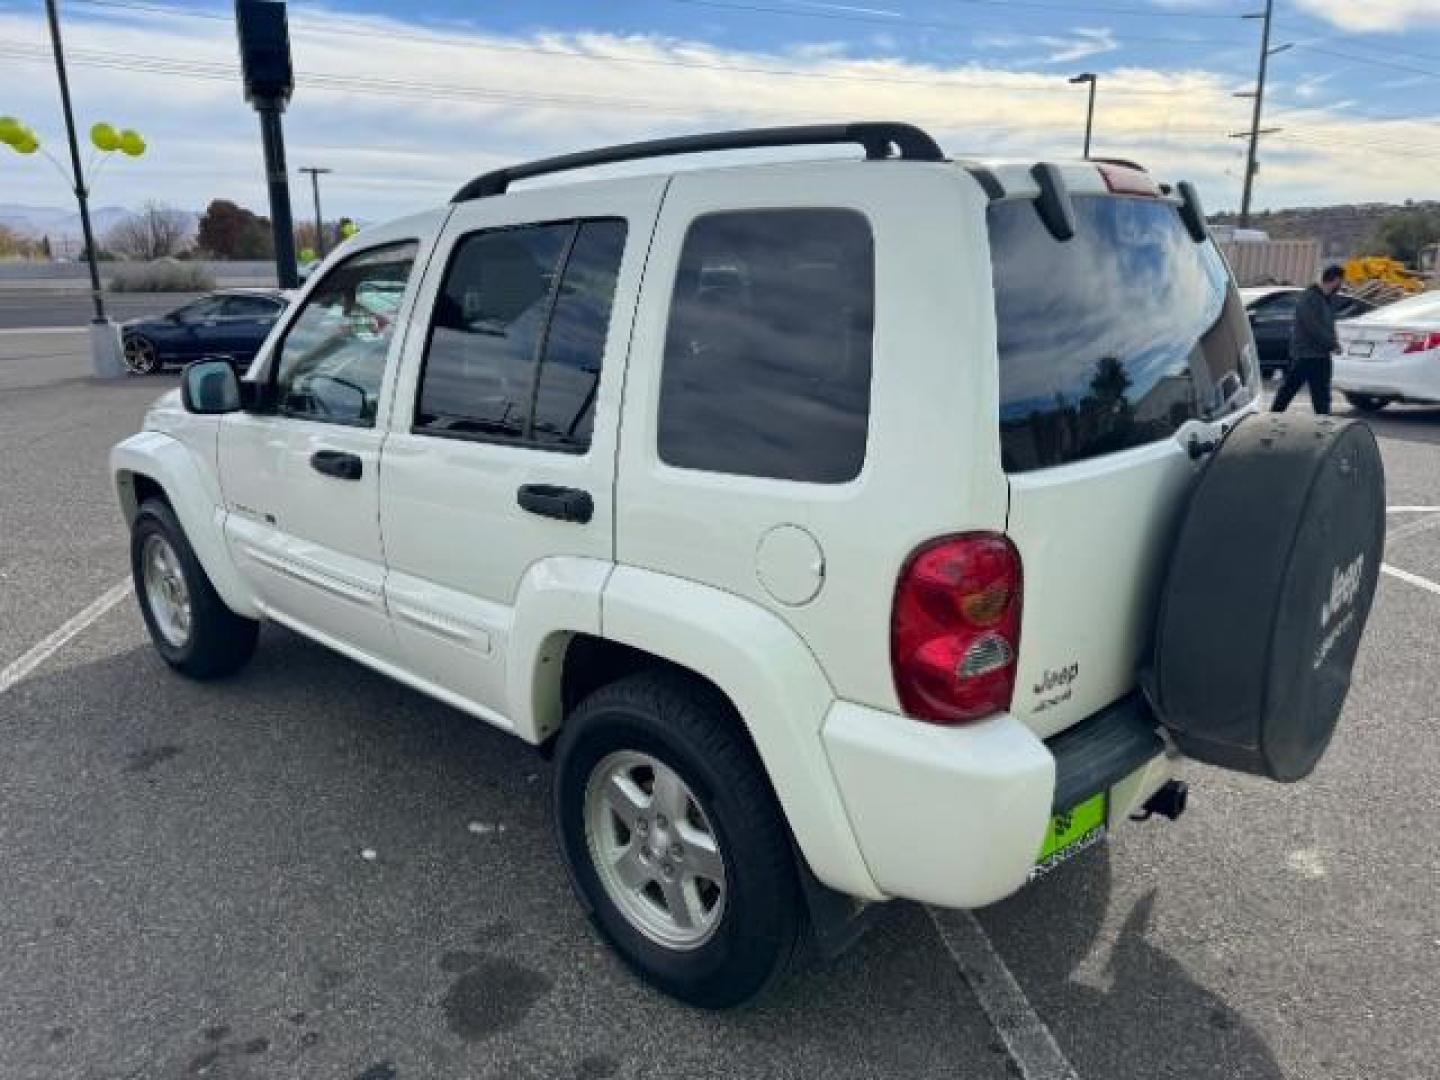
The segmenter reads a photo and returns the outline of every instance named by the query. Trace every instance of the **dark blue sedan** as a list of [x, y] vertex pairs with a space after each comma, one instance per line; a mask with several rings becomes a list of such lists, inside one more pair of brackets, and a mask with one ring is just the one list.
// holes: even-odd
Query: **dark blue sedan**
[[279, 290], [248, 289], [213, 292], [158, 318], [130, 320], [121, 326], [126, 368], [133, 374], [153, 374], [169, 365], [182, 365], [204, 358], [226, 358], [241, 372], [250, 363], [287, 304], [284, 295]]

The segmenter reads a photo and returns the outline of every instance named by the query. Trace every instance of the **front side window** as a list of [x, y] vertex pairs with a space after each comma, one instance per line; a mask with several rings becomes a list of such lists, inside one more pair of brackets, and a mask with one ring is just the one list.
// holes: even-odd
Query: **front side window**
[[594, 405], [626, 231], [623, 220], [603, 219], [506, 228], [471, 234], [458, 242], [436, 303], [420, 386], [415, 426], [418, 433], [519, 443], [582, 453], [590, 444]]
[[281, 306], [273, 300], [257, 297], [232, 296], [227, 298], [224, 311], [225, 317], [251, 319], [272, 318], [278, 315]]
[[390, 344], [396, 329], [397, 296], [403, 295], [419, 246], [412, 241], [373, 249], [353, 256], [331, 269], [315, 288], [285, 334], [275, 365], [276, 398], [281, 415], [367, 427], [373, 426]]
[[1248, 323], [1221, 256], [1213, 243], [1192, 241], [1173, 205], [1158, 199], [1082, 196], [1073, 199], [1077, 229], [1072, 240], [1058, 242], [1047, 230], [1029, 199], [991, 204], [988, 216], [997, 319], [1002, 463], [1012, 474], [1092, 458], [1165, 439], [1191, 419], [1214, 420], [1248, 404], [1253, 392], [1253, 352]]
[[665, 345], [658, 422], [658, 450], [662, 461], [677, 467], [746, 476], [823, 483], [842, 483], [858, 476], [865, 456], [870, 398], [874, 296], [874, 244], [869, 223], [861, 213], [842, 209], [788, 209], [717, 213], [697, 218], [687, 232], [676, 277]]
[[220, 318], [223, 314], [225, 301], [225, 297], [206, 297], [178, 310], [174, 314], [182, 322], [193, 323]]

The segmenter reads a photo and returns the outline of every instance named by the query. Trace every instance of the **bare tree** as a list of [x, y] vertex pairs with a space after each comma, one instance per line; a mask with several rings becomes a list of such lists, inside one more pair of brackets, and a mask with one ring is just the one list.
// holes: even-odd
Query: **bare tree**
[[183, 213], [154, 200], [146, 202], [138, 213], [133, 214], [115, 226], [106, 236], [106, 245], [110, 250], [133, 259], [151, 260], [178, 254], [186, 245], [188, 223]]

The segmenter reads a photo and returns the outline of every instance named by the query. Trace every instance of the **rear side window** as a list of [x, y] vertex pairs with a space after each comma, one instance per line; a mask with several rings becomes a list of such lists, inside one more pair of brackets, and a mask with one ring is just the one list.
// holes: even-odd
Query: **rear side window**
[[624, 221], [607, 219], [516, 227], [471, 234], [458, 243], [436, 303], [420, 386], [415, 431], [426, 434], [522, 443], [575, 452], [589, 448], [593, 411], [626, 230]]
[[1002, 461], [1011, 473], [1083, 460], [1164, 439], [1192, 418], [1211, 419], [1236, 410], [1251, 399], [1253, 347], [1243, 309], [1213, 242], [1194, 243], [1172, 205], [1159, 200], [1115, 197], [1075, 197], [1076, 235], [1065, 243], [1052, 238], [1029, 200], [996, 203], [988, 210], [998, 330]]
[[697, 218], [686, 235], [675, 284], [665, 346], [658, 421], [658, 454], [672, 466], [731, 474], [822, 483], [840, 483], [857, 477], [864, 461], [870, 400], [874, 293], [873, 240], [868, 220], [858, 212], [838, 209], [789, 209], [722, 213]]

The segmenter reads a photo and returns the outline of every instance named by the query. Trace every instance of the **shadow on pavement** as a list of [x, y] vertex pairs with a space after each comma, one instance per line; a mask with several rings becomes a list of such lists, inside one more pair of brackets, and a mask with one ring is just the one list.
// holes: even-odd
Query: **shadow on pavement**
[[[1194, 1080], [1282, 1080], [1284, 1074], [1260, 1033], [1220, 996], [1193, 979], [1188, 971], [1155, 942], [1152, 926], [1160, 893], [1153, 889], [1140, 896], [1125, 913], [1113, 941], [1105, 931], [1112, 900], [1111, 852], [1102, 844], [1012, 898], [979, 913], [982, 924], [1080, 1076], [1110, 1080], [1154, 1080], [1163, 1076]], [[1107, 950], [1103, 962], [1092, 953]]]
[[[757, 1006], [718, 1016], [679, 1007], [632, 978], [596, 938], [572, 896], [549, 829], [548, 766], [523, 744], [283, 630], [265, 628], [255, 662], [235, 678], [201, 686], [175, 676], [125, 626], [122, 646], [102, 657], [59, 663], [0, 697], [8, 758], [24, 767], [0, 770], [0, 953], [10, 958], [0, 988], [6, 1080], [68, 1076], [208, 1076], [215, 1080], [277, 1076], [526, 1078], [887, 1077], [1006, 1080], [1006, 1058], [918, 909], [897, 905], [847, 957], [802, 971]], [[115, 621], [84, 647], [120, 640]]]

